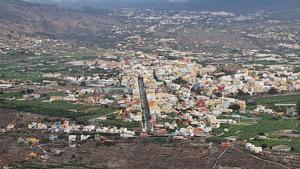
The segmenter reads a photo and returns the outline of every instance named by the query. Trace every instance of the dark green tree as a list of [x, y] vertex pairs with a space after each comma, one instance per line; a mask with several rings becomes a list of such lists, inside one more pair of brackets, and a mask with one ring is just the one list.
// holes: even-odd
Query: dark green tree
[[268, 145], [264, 143], [262, 144], [261, 145], [261, 146], [263, 149], [268, 148]]
[[299, 100], [296, 105], [296, 110], [300, 118], [300, 100]]
[[237, 104], [231, 104], [229, 107], [229, 109], [232, 109], [236, 111], [240, 110], [240, 106]]
[[268, 91], [268, 94], [278, 94], [278, 92], [276, 88], [273, 87], [269, 89], [271, 90]]

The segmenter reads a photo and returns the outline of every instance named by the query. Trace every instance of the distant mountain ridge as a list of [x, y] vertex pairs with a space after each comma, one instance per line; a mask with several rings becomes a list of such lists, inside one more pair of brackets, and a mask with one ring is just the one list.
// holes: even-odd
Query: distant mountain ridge
[[[31, 2], [27, 2], [20, 0], [0, 0], [0, 34], [6, 32], [11, 32], [19, 34], [25, 34], [30, 36], [35, 35], [40, 35], [57, 39], [66, 39], [76, 43], [83, 42], [87, 45], [92, 45], [101, 44], [98, 46], [106, 47], [111, 44], [111, 39], [107, 38], [112, 32], [112, 28], [115, 26], [122, 25], [122, 20], [119, 18], [109, 14], [113, 11], [107, 9], [108, 5], [114, 6], [114, 3], [121, 1], [113, 7], [120, 7], [125, 6], [145, 8], [155, 7], [161, 9], [183, 9], [212, 10], [216, 11], [220, 10], [237, 12], [239, 10], [232, 10], [236, 8], [241, 8], [240, 11], [244, 12], [254, 10], [268, 9], [273, 14], [267, 19], [300, 20], [300, 0], [213, 0], [191, 0], [186, 2], [185, 0], [110, 0], [90, 0], [84, 4], [82, 0], [54, 0], [46, 0], [31, 0], [26, 0]], [[255, 2], [260, 1], [260, 4], [266, 4], [258, 8], [254, 8], [259, 4], [255, 4]], [[212, 4], [223, 1], [216, 6], [211, 6]], [[236, 4], [228, 4], [228, 2], [236, 2]], [[32, 2], [47, 3], [45, 4], [32, 3]], [[241, 10], [245, 7], [248, 10]], [[271, 1], [275, 3], [267, 4]], [[68, 8], [60, 7], [62, 6], [67, 6]], [[99, 2], [108, 2], [102, 4]], [[159, 1], [162, 4], [159, 6]], [[50, 3], [53, 5], [48, 5]]]
[[55, 5], [46, 5], [34, 4], [17, 0], [0, 0], [0, 31], [4, 32], [6, 30], [23, 34], [36, 35], [41, 35], [54, 38], [61, 39], [80, 40], [84, 41], [95, 42], [99, 40], [105, 36], [110, 32], [110, 28], [114, 25], [118, 24], [118, 21], [111, 17], [107, 15], [105, 10], [94, 10], [91, 8], [85, 8], [81, 11], [77, 10], [63, 8]]
[[116, 8], [123, 7], [146, 8], [174, 9], [197, 10], [220, 10], [240, 12], [248, 12], [258, 10], [272, 10], [276, 9], [280, 10], [285, 9], [291, 9], [300, 8], [300, 0], [89, 0], [91, 1], [83, 0], [25, 0], [27, 1], [41, 3], [56, 4], [69, 7], [76, 7], [91, 6], [99, 8]]

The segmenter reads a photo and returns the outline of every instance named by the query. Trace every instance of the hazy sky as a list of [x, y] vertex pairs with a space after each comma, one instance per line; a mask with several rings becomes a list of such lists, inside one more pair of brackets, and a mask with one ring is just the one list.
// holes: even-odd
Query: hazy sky
[[[100, 2], [102, 1], [109, 2], [109, 1], [113, 3], [118, 2], [131, 2], [132, 3], [136, 2], [134, 3], [145, 2], [154, 1], [159, 2], [159, 1], [163, 2], [176, 3], [182, 3], [190, 1], [194, 1], [192, 0], [25, 0], [23, 1], [38, 2], [45, 2], [49, 1], [47, 2], [60, 3], [80, 3], [78, 2], [82, 3], [86, 2], [87, 3]], [[202, 0], [197, 0], [200, 1], [204, 1]]]

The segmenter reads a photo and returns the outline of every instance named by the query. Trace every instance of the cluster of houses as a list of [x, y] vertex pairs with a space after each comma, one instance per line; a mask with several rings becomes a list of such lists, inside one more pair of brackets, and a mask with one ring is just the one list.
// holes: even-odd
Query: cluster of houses
[[269, 108], [264, 107], [266, 106], [261, 105], [257, 105], [257, 106], [253, 111], [253, 113], [260, 113], [273, 114], [274, 112], [274, 110]]
[[262, 147], [257, 147], [251, 143], [247, 143], [245, 146], [246, 149], [251, 152], [258, 154], [262, 152]]
[[[286, 92], [300, 90], [300, 73], [293, 72], [293, 68], [289, 66], [275, 65], [266, 66], [262, 68], [255, 65], [246, 65], [238, 67], [232, 71], [233, 68], [229, 66], [228, 70], [217, 65], [208, 65], [204, 66], [195, 62], [189, 57], [185, 57], [184, 59], [168, 60], [162, 57], [139, 52], [134, 54], [134, 57], [123, 56], [116, 59], [114, 55], [107, 54], [106, 59], [99, 59], [66, 63], [72, 66], [80, 66], [91, 69], [110, 70], [119, 70], [116, 76], [101, 77], [98, 73], [93, 74], [76, 76], [66, 75], [59, 73], [45, 73], [42, 77], [53, 78], [59, 78], [75, 85], [74, 89], [63, 90], [59, 90], [65, 94], [50, 95], [49, 102], [60, 101], [69, 101], [75, 103], [79, 103], [104, 105], [117, 104], [121, 109], [119, 114], [124, 120], [139, 122], [143, 120], [138, 82], [138, 77], [143, 76], [146, 86], [147, 98], [155, 132], [159, 134], [170, 133], [177, 135], [193, 136], [208, 133], [214, 128], [219, 128], [221, 123], [233, 124], [236, 122], [232, 119], [221, 119], [217, 116], [246, 110], [246, 101], [233, 96], [263, 94], [274, 90], [278, 92]], [[253, 112], [262, 113], [273, 113], [273, 110], [267, 108], [262, 106], [258, 106]], [[38, 99], [42, 96], [36, 93], [24, 94], [22, 99]], [[69, 126], [64, 128], [64, 131], [80, 130]], [[13, 87], [2, 82], [2, 87]], [[37, 129], [42, 127], [36, 124]]]
[[69, 141], [73, 142], [74, 138], [81, 138], [78, 140], [82, 141], [87, 139], [91, 137], [91, 135], [100, 134], [111, 134], [118, 135], [123, 138], [128, 138], [135, 137], [135, 132], [122, 127], [121, 128], [113, 127], [101, 127], [94, 125], [78, 125], [74, 123], [70, 123], [68, 120], [62, 121], [64, 122], [59, 121], [51, 123], [51, 122], [44, 123], [40, 122], [41, 123], [33, 122], [29, 124], [28, 125], [28, 129], [31, 130], [47, 130], [51, 133], [49, 136], [49, 140], [52, 141], [57, 141], [58, 139], [58, 134], [64, 133], [68, 135]]
[[[285, 67], [281, 66], [269, 66], [262, 70], [257, 69], [254, 65], [247, 65], [230, 74], [224, 72], [219, 72], [218, 67], [212, 65], [202, 66], [191, 61], [191, 59], [171, 60], [159, 60], [154, 56], [141, 53], [133, 60], [120, 61], [119, 68], [123, 70], [122, 76], [120, 84], [132, 90], [132, 94], [122, 98], [122, 102], [126, 105], [122, 115], [127, 115], [130, 120], [137, 121], [142, 121], [139, 91], [137, 80], [139, 76], [143, 76], [146, 86], [146, 91], [151, 115], [156, 124], [161, 124], [161, 126], [166, 126], [159, 120], [170, 119], [170, 114], [177, 113], [175, 120], [180, 120], [184, 127], [181, 128], [177, 126], [175, 134], [190, 135], [194, 135], [194, 130], [200, 129], [203, 133], [211, 131], [211, 128], [217, 128], [223, 123], [233, 124], [236, 122], [231, 119], [217, 119], [218, 116], [225, 113], [231, 113], [237, 110], [242, 111], [246, 110], [246, 101], [231, 97], [241, 93], [247, 95], [266, 93], [273, 89], [279, 92], [295, 91], [300, 89], [300, 73], [294, 73], [290, 66]], [[260, 106], [254, 111], [272, 113], [272, 110]], [[170, 130], [165, 127], [156, 127], [158, 133], [164, 133], [163, 129]]]

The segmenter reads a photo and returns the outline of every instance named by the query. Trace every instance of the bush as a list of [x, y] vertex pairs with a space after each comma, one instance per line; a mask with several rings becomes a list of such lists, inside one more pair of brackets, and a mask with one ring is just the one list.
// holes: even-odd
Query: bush
[[291, 151], [295, 151], [297, 149], [295, 147], [291, 147]]
[[296, 105], [296, 111], [298, 112], [299, 118], [300, 116], [300, 101], [298, 101]]
[[174, 80], [173, 79], [173, 83], [181, 85], [187, 84], [188, 82], [181, 77], [178, 78]]
[[238, 110], [240, 110], [240, 106], [237, 104], [233, 104], [229, 106], [229, 109]]
[[264, 144], [259, 145], [264, 149], [269, 147], [268, 146], [268, 145], [264, 143]]
[[268, 92], [268, 94], [277, 94], [278, 93], [277, 89], [276, 89], [274, 87], [270, 88], [270, 90]]

